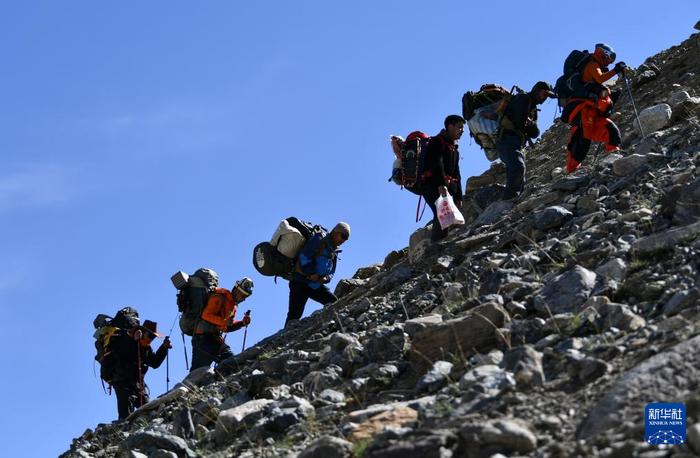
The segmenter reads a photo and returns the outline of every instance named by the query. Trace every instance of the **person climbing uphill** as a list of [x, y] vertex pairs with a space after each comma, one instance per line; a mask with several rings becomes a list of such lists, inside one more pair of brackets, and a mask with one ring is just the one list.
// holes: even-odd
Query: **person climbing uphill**
[[117, 397], [118, 415], [119, 421], [126, 418], [136, 409], [149, 402], [148, 388], [144, 381], [144, 377], [149, 367], [158, 368], [166, 358], [168, 351], [173, 346], [167, 336], [155, 353], [150, 346], [155, 337], [162, 337], [157, 331], [157, 323], [145, 319], [143, 325], [134, 326], [126, 332], [115, 335], [110, 346], [115, 361], [114, 374], [111, 384], [114, 388]]
[[506, 167], [506, 186], [502, 196], [503, 199], [512, 199], [521, 194], [524, 189], [526, 168], [524, 150], [527, 141], [538, 137], [540, 133], [537, 123], [537, 105], [541, 105], [549, 98], [556, 97], [550, 84], [544, 81], [539, 81], [532, 88], [530, 92], [522, 92], [513, 96], [507, 104], [504, 110], [498, 141], [496, 147], [499, 157]]
[[289, 309], [285, 323], [285, 327], [293, 326], [302, 316], [308, 299], [312, 299], [324, 305], [330, 304], [338, 299], [329, 289], [326, 285], [331, 281], [336, 268], [338, 249], [350, 236], [350, 226], [344, 222], [340, 222], [327, 234], [323, 231], [316, 232], [307, 240], [298, 257], [294, 272], [289, 282]]
[[439, 241], [447, 236], [449, 228], [442, 229], [439, 222], [437, 209], [435, 203], [439, 196], [445, 197], [449, 193], [453, 198], [455, 205], [461, 209], [463, 193], [462, 195], [461, 175], [459, 167], [459, 153], [457, 141], [462, 137], [465, 121], [460, 115], [448, 115], [444, 121], [444, 129], [428, 141], [422, 194], [433, 213], [431, 241]]
[[602, 84], [619, 74], [625, 71], [627, 67], [625, 63], [621, 61], [616, 64], [612, 70], [608, 70], [608, 66], [614, 62], [616, 58], [616, 53], [609, 45], [602, 43], [597, 43], [595, 47], [594, 53], [585, 65], [582, 73], [581, 78], [583, 84], [594, 83]]
[[627, 69], [625, 62], [618, 62], [612, 70], [608, 70], [608, 66], [615, 61], [616, 55], [612, 47], [604, 43], [600, 43], [595, 46], [595, 51], [589, 55], [581, 73], [582, 92], [567, 99], [561, 118], [570, 125], [569, 136], [567, 147], [566, 172], [571, 173], [579, 168], [588, 153], [592, 141], [603, 143], [606, 152], [618, 151], [621, 143], [621, 137], [619, 129], [610, 118], [614, 104], [620, 95], [619, 91], [611, 91], [604, 83]]
[[199, 320], [196, 325], [194, 334], [192, 338], [192, 359], [190, 371], [203, 367], [208, 366], [213, 362], [219, 363], [233, 355], [230, 347], [225, 342], [224, 333], [236, 331], [249, 325], [251, 321], [250, 315], [246, 313], [242, 320], [235, 320], [237, 306], [248, 298], [253, 292], [253, 280], [246, 277], [236, 282], [232, 290], [217, 287], [209, 297]]

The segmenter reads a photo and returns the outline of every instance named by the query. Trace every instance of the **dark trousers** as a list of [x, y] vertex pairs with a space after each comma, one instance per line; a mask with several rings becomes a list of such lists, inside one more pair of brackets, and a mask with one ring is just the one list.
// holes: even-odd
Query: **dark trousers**
[[[449, 228], [442, 229], [439, 222], [438, 213], [435, 203], [440, 195], [437, 187], [435, 186], [426, 185], [423, 189], [422, 195], [433, 214], [431, 238], [432, 241], [438, 241], [445, 238], [448, 234]], [[461, 192], [458, 184], [453, 183], [447, 187], [449, 192], [453, 197], [455, 203], [461, 210]]]
[[580, 163], [585, 159], [589, 150], [591, 144], [591, 140], [585, 138], [583, 134], [583, 128], [576, 126], [572, 128], [569, 142], [567, 145], [567, 149], [575, 160]]
[[137, 382], [133, 384], [121, 384], [113, 386], [117, 399], [118, 415], [118, 419], [122, 420], [126, 418], [136, 409], [149, 401], [147, 389], [144, 384], [142, 395], [139, 394], [139, 386]]
[[[577, 117], [570, 131], [570, 137], [567, 149], [578, 163], [582, 163], [586, 157], [589, 151], [591, 143], [590, 139], [585, 138], [583, 129], [580, 123], [580, 116]], [[605, 142], [607, 149], [621, 145], [621, 135], [617, 126], [611, 121], [605, 123], [606, 134], [599, 138]]]
[[194, 370], [201, 367], [208, 367], [213, 362], [218, 363], [234, 355], [233, 353], [221, 335], [210, 333], [204, 333], [200, 334], [195, 334], [192, 338], [192, 361], [190, 371]]
[[311, 299], [324, 305], [337, 301], [338, 299], [329, 289], [327, 286], [323, 285], [316, 289], [310, 287], [305, 283], [300, 281], [292, 280], [289, 283], [290, 294], [289, 292], [289, 310], [287, 315], [286, 322], [293, 320], [300, 319], [303, 314], [305, 306], [308, 300]]
[[448, 235], [448, 228], [442, 229], [439, 222], [437, 209], [435, 203], [440, 195], [438, 189], [432, 187], [425, 189], [423, 196], [425, 199], [427, 204], [431, 210], [433, 214], [431, 238], [432, 241], [436, 241], [440, 240], [444, 238]]
[[505, 199], [516, 197], [524, 190], [526, 166], [525, 165], [525, 159], [523, 151], [523, 143], [520, 137], [516, 134], [503, 133], [497, 143], [496, 148], [499, 154], [499, 158], [504, 164], [506, 168], [506, 188], [504, 194]]

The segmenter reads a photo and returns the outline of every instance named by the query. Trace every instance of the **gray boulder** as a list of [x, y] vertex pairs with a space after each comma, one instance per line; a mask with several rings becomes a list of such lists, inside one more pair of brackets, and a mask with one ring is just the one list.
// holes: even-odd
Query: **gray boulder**
[[621, 282], [624, 280], [627, 270], [627, 265], [625, 261], [619, 258], [614, 258], [595, 269], [596, 274], [602, 277]]
[[551, 187], [552, 190], [569, 191], [575, 191], [578, 189], [588, 185], [590, 182], [590, 176], [566, 176], [553, 183]]
[[359, 341], [354, 337], [348, 334], [336, 332], [330, 336], [330, 345], [332, 350], [337, 351], [341, 351], [349, 345], [360, 346]]
[[527, 424], [510, 420], [491, 420], [486, 422], [466, 424], [460, 431], [461, 445], [465, 458], [487, 458], [497, 453], [512, 454], [520, 454], [532, 452], [537, 448], [537, 438]]
[[631, 155], [623, 157], [613, 162], [613, 173], [618, 176], [626, 176], [632, 173], [637, 170], [640, 166], [646, 163], [649, 159], [647, 155], [635, 154], [631, 154]]
[[353, 446], [352, 443], [341, 438], [330, 436], [322, 436], [314, 441], [301, 452], [298, 456], [298, 458], [346, 458], [351, 456]]
[[427, 226], [416, 230], [409, 238], [408, 255], [411, 265], [419, 262], [431, 242], [430, 240], [431, 234], [431, 227]]
[[236, 433], [238, 429], [245, 426], [250, 427], [266, 413], [266, 407], [275, 401], [267, 399], [257, 399], [248, 402], [237, 407], [221, 411], [217, 420], [213, 438], [217, 444], [222, 444], [233, 438], [237, 437]]
[[408, 320], [404, 323], [404, 329], [407, 334], [412, 338], [419, 331], [425, 328], [430, 325], [441, 323], [443, 320], [442, 315], [438, 314], [429, 314], [431, 315], [426, 315], [416, 318]]
[[368, 280], [360, 279], [341, 279], [336, 286], [334, 293], [339, 299], [346, 296], [359, 288], [366, 286], [369, 282]]
[[662, 311], [664, 315], [669, 316], [675, 315], [684, 309], [689, 308], [699, 303], [700, 297], [700, 290], [697, 288], [690, 289], [676, 292], [664, 305]]
[[700, 176], [692, 182], [682, 188], [679, 199], [675, 204], [675, 211], [673, 217], [674, 224], [683, 225], [695, 222], [700, 218]]
[[345, 395], [341, 392], [331, 389], [324, 389], [318, 396], [318, 398], [331, 403], [338, 404], [345, 402]]
[[560, 202], [562, 197], [562, 193], [557, 191], [552, 191], [540, 196], [533, 197], [520, 203], [516, 207], [517, 211], [522, 212], [528, 212], [534, 209], [544, 205], [554, 204], [552, 203]]
[[497, 201], [489, 205], [477, 218], [474, 222], [474, 226], [490, 225], [496, 222], [512, 209], [515, 205], [511, 200], [502, 200], [501, 201]]
[[620, 330], [627, 331], [634, 331], [645, 326], [646, 322], [643, 318], [632, 312], [628, 305], [624, 304], [612, 303], [606, 296], [592, 296], [583, 306], [583, 311], [579, 317], [579, 321], [583, 321], [582, 326], [590, 324], [594, 332], [601, 333], [613, 327]]
[[685, 91], [679, 91], [673, 93], [668, 97], [667, 101], [671, 108], [674, 109], [678, 106], [685, 103], [691, 102], [700, 103], [700, 98], [691, 97], [689, 93]]
[[391, 251], [385, 258], [383, 262], [382, 266], [385, 270], [389, 270], [395, 265], [402, 261], [407, 255], [407, 251], [408, 250], [404, 249], [399, 251]]
[[315, 410], [313, 406], [306, 399], [294, 396], [287, 399], [282, 400], [270, 405], [267, 410], [266, 417], [266, 429], [281, 433], [291, 426], [296, 424], [308, 418], [314, 414]]
[[[645, 108], [639, 114], [639, 120], [645, 134], [649, 134], [662, 129], [666, 127], [670, 124], [672, 112], [671, 106], [665, 103], [660, 104]], [[639, 125], [636, 119], [633, 121], [635, 129], [639, 130]]]
[[558, 276], [546, 283], [545, 287], [534, 297], [534, 306], [539, 312], [553, 315], [564, 313], [577, 312], [589, 297], [595, 285], [597, 277], [595, 273], [581, 266], [576, 266], [568, 271]]
[[452, 363], [445, 361], [436, 361], [430, 371], [420, 378], [416, 385], [416, 392], [426, 392], [431, 393], [437, 391], [448, 383], [450, 373], [453, 367]]
[[319, 393], [328, 388], [330, 388], [336, 385], [340, 382], [342, 371], [341, 367], [335, 365], [331, 365], [319, 371], [313, 371], [305, 376], [302, 382], [306, 393], [312, 394]]
[[486, 364], [477, 367], [466, 372], [461, 378], [459, 382], [460, 389], [464, 391], [472, 391], [490, 396], [495, 395], [502, 390], [516, 386], [516, 381], [511, 373], [496, 365], [492, 364]]
[[545, 378], [542, 363], [543, 354], [530, 345], [525, 345], [513, 348], [504, 354], [503, 365], [505, 369], [512, 372], [519, 387], [523, 387], [540, 386], [544, 384]]
[[557, 228], [561, 226], [573, 218], [573, 213], [572, 213], [563, 207], [559, 206], [551, 206], [535, 214], [533, 225], [536, 229], [547, 230]]
[[402, 328], [398, 326], [391, 327], [385, 326], [377, 329], [369, 338], [365, 346], [367, 357], [374, 362], [384, 362], [393, 361], [401, 359], [409, 347], [408, 337], [404, 332]]
[[468, 357], [477, 352], [488, 352], [504, 339], [499, 330], [510, 319], [508, 314], [502, 306], [494, 303], [489, 303], [477, 307], [471, 310], [465, 316], [429, 326], [416, 333], [411, 344], [410, 359], [418, 368], [425, 368], [430, 362], [441, 360], [445, 354], [459, 354]]
[[135, 449], [139, 449], [143, 451], [152, 451], [152, 453], [159, 449], [173, 452], [179, 458], [196, 458], [198, 455], [189, 448], [185, 440], [177, 436], [161, 432], [153, 431], [137, 432], [129, 436], [121, 445], [122, 450], [126, 451], [130, 451]]
[[651, 255], [662, 250], [669, 250], [682, 243], [693, 240], [700, 235], [700, 222], [696, 222], [682, 227], [670, 229], [663, 232], [654, 234], [638, 239], [632, 244], [631, 251], [632, 255], [639, 256]]

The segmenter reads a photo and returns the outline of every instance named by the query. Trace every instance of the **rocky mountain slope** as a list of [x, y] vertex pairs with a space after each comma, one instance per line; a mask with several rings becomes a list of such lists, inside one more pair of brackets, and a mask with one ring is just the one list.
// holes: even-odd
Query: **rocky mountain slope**
[[[468, 223], [439, 244], [430, 244], [426, 228], [415, 231], [406, 250], [390, 253], [382, 264], [360, 268], [352, 279], [341, 280], [336, 291], [342, 299], [224, 363], [219, 374], [201, 368], [168, 393], [133, 414], [127, 422], [99, 426], [75, 439], [64, 457], [348, 457], [600, 457], [687, 457], [700, 455], [700, 291], [698, 287], [700, 242], [700, 34], [695, 34], [681, 44], [652, 57], [630, 77], [646, 136], [644, 140], [634, 126], [629, 96], [623, 95], [614, 118], [623, 132], [624, 154], [595, 154], [595, 144], [584, 166], [572, 176], [562, 174], [567, 127], [556, 123], [528, 152], [527, 193], [515, 201], [484, 202], [485, 189], [504, 176], [499, 165], [468, 181]], [[644, 444], [643, 408], [647, 402], [685, 402], [688, 416], [688, 444], [665, 449]]]

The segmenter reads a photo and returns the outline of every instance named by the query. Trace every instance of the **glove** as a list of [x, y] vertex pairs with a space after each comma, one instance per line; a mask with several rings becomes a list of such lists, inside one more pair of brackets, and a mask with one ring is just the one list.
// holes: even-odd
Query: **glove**
[[135, 329], [133, 332], [132, 336], [134, 340], [140, 340], [143, 336], [143, 334], [141, 330], [139, 329]]
[[162, 345], [164, 347], [168, 349], [170, 349], [172, 348], [172, 344], [169, 338], [170, 337], [166, 337], [163, 342]]
[[615, 72], [616, 73], [618, 74], [625, 71], [627, 69], [627, 65], [623, 61], [616, 63], [613, 69]]
[[251, 320], [250, 315], [246, 314], [241, 321], [242, 322], [244, 327], [249, 325], [251, 322]]

